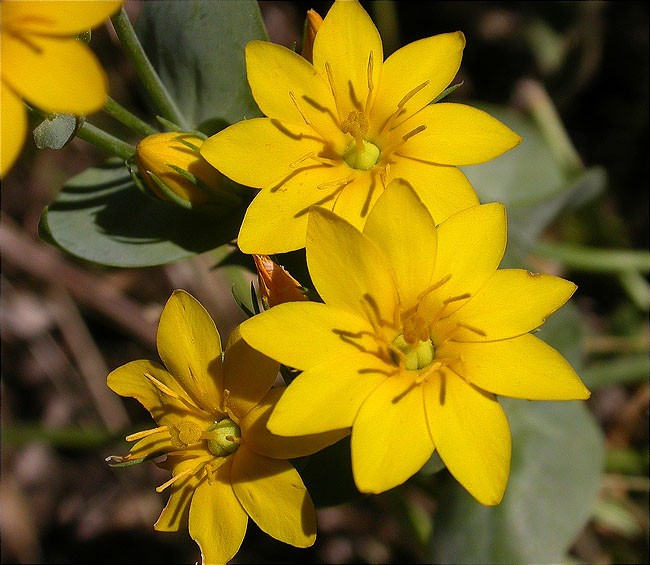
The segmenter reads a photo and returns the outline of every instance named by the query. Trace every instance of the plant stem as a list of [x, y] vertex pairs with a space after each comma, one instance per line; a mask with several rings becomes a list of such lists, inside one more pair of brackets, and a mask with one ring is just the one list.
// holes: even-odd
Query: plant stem
[[103, 109], [104, 112], [118, 121], [133, 131], [145, 137], [154, 134], [159, 133], [159, 130], [148, 124], [129, 111], [113, 99], [108, 97]]
[[538, 255], [559, 260], [567, 266], [581, 271], [597, 273], [618, 273], [630, 270], [645, 272], [650, 271], [650, 252], [621, 249], [596, 249], [569, 244], [545, 242], [539, 242], [534, 251]]
[[116, 14], [110, 18], [125, 53], [133, 63], [137, 74], [150, 97], [158, 113], [164, 117], [185, 129], [189, 129], [189, 125], [161, 80], [146, 54], [129, 20], [124, 7]]
[[95, 126], [85, 121], [77, 133], [77, 137], [94, 145], [115, 156], [125, 159], [132, 159], [135, 153], [135, 147], [117, 138]]
[[558, 164], [569, 177], [576, 175], [584, 170], [584, 164], [571, 140], [559, 114], [550, 97], [540, 82], [530, 79], [523, 79], [517, 84], [516, 95], [520, 105], [528, 111], [548, 143], [550, 148], [553, 153]]

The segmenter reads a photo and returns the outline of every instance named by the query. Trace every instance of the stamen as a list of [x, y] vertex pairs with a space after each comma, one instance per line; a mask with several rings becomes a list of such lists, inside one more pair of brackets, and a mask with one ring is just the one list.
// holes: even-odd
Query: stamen
[[382, 133], [387, 129], [391, 130], [398, 126], [393, 124], [394, 120], [405, 112], [404, 107], [409, 100], [429, 84], [429, 79], [414, 88], [401, 98], [397, 105], [397, 109], [387, 120], [381, 130]]
[[457, 322], [457, 326], [468, 330], [482, 337], [486, 337], [487, 334], [483, 331], [477, 328], [472, 326], [465, 323]]
[[417, 298], [419, 302], [427, 296], [427, 295], [441, 287], [448, 282], [451, 278], [452, 274], [447, 274], [447, 275], [420, 293]]
[[325, 68], [328, 81], [332, 95], [333, 96], [338, 116], [341, 117], [341, 111], [336, 94], [334, 87], [334, 83], [331, 66], [329, 62], [325, 62]]
[[311, 123], [305, 114], [300, 107], [298, 103], [297, 99], [295, 95], [292, 91], [289, 91], [289, 95], [296, 108], [307, 125], [311, 127]]
[[400, 140], [395, 143], [384, 150], [383, 153], [385, 155], [389, 155], [395, 152], [406, 143], [409, 139], [422, 132], [427, 129], [427, 125], [422, 124], [402, 136]]
[[451, 340], [452, 336], [461, 328], [468, 330], [482, 337], [486, 337], [487, 334], [483, 331], [479, 329], [464, 323], [457, 322], [454, 327], [441, 337], [437, 344], [437, 348], [442, 347], [446, 343]]
[[136, 441], [157, 433], [161, 432], [165, 432], [169, 430], [167, 426], [160, 426], [160, 427], [152, 429], [141, 431], [130, 435], [125, 438], [128, 442]]
[[172, 398], [181, 402], [186, 406], [192, 410], [196, 410], [197, 407], [195, 405], [191, 400], [177, 393], [170, 388], [152, 375], [148, 373], [144, 373], [144, 376], [162, 392]]
[[426, 81], [417, 86], [407, 93], [398, 103], [397, 108], [402, 109], [409, 100], [429, 84], [429, 80]]
[[443, 304], [446, 305], [453, 302], [462, 300], [467, 299], [471, 297], [471, 293], [465, 293], [460, 295], [448, 298], [443, 301]]
[[348, 184], [353, 181], [353, 175], [350, 175], [344, 179], [340, 179], [317, 185], [317, 189], [322, 190], [331, 188], [338, 187], [342, 188]]
[[186, 476], [195, 474], [199, 469], [205, 465], [205, 461], [203, 461], [196, 466], [192, 468], [190, 468], [175, 476], [156, 488], [155, 490], [160, 493], [177, 481], [182, 478], [186, 477]]
[[412, 137], [425, 130], [426, 130], [427, 126], [423, 124], [408, 132], [407, 134], [406, 134], [402, 136], [402, 140], [405, 142]]
[[374, 85], [372, 77], [373, 73], [373, 51], [371, 50], [369, 54], [369, 58], [367, 68], [367, 80], [368, 92], [364, 108], [364, 113], [368, 114], [369, 109], [371, 100], [372, 92], [374, 88]]

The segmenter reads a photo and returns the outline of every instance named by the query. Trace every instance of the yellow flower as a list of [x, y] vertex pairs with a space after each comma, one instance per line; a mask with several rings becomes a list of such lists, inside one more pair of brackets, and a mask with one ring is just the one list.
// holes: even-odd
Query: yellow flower
[[497, 269], [506, 245], [505, 207], [498, 203], [474, 206], [456, 213], [437, 227], [430, 213], [410, 187], [397, 180], [384, 191], [370, 213], [362, 233], [345, 220], [320, 207], [313, 207], [308, 223], [306, 253], [313, 284], [325, 303], [307, 302], [281, 304], [244, 322], [240, 328], [243, 338], [255, 348], [282, 363], [303, 371], [289, 386], [268, 422], [271, 432], [287, 436], [316, 433], [352, 426], [351, 447], [354, 479], [361, 492], [379, 493], [401, 484], [417, 472], [436, 450], [452, 475], [480, 502], [491, 506], [501, 501], [509, 474], [511, 438], [507, 420], [495, 396], [500, 395], [533, 400], [586, 399], [590, 394], [566, 360], [555, 350], [530, 333], [572, 296], [576, 285], [558, 277], [515, 269]]
[[479, 203], [474, 191], [457, 166], [485, 162], [519, 144], [519, 136], [486, 113], [466, 105], [450, 103], [429, 104], [451, 83], [459, 68], [466, 39], [460, 32], [437, 35], [404, 46], [384, 61], [381, 37], [369, 16], [357, 1], [336, 1], [317, 30], [313, 46], [313, 64], [288, 48], [267, 42], [253, 41], [246, 46], [247, 76], [254, 97], [265, 117], [245, 120], [228, 127], [206, 141], [201, 151], [208, 161], [237, 183], [261, 189], [247, 210], [239, 235], [239, 247], [246, 253], [274, 254], [304, 247], [308, 208], [314, 204], [326, 207], [361, 229], [375, 201], [392, 179], [403, 178], [411, 184], [439, 222], [458, 210]]
[[0, 27], [1, 43], [1, 137], [0, 176], [4, 176], [16, 160], [27, 135], [27, 113], [21, 99], [46, 112], [85, 115], [101, 109], [106, 99], [107, 79], [98, 61], [90, 49], [73, 36], [100, 24], [120, 8], [122, 1], [44, 1], [6, 0], [2, 2]]
[[140, 141], [136, 148], [136, 162], [142, 178], [153, 193], [162, 199], [179, 197], [183, 201], [204, 205], [212, 196], [223, 193], [218, 190], [222, 175], [201, 156], [199, 152], [203, 140], [194, 134], [187, 133], [166, 132], [151, 135]]
[[210, 316], [196, 300], [184, 291], [174, 291], [162, 313], [157, 337], [158, 351], [165, 366], [145, 360], [130, 362], [108, 375], [108, 386], [119, 395], [137, 398], [149, 411], [159, 427], [129, 436], [129, 441], [137, 440], [126, 457], [112, 459], [121, 462], [137, 461], [166, 453], [166, 460], [158, 465], [172, 471], [172, 478], [156, 490], [171, 487], [171, 496], [154, 527], [161, 531], [175, 531], [188, 525], [190, 535], [199, 545], [204, 563], [224, 563], [233, 557], [243, 542], [249, 515], [262, 530], [279, 540], [300, 547], [312, 546], [316, 535], [316, 518], [313, 504], [297, 472], [287, 459], [312, 453], [338, 440], [349, 432], [324, 434], [301, 438], [280, 438], [267, 432], [266, 421], [285, 387], [271, 388], [277, 375], [278, 364], [250, 348], [235, 330], [228, 343], [223, 361], [219, 335]]

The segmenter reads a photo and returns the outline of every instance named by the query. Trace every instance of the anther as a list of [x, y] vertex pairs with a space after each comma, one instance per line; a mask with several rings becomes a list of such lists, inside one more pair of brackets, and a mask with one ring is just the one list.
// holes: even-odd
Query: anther
[[398, 103], [397, 108], [402, 109], [409, 100], [429, 84], [429, 80], [426, 81], [417, 86], [407, 93]]
[[155, 489], [159, 493], [163, 491], [177, 481], [182, 478], [186, 477], [186, 476], [195, 474], [199, 469], [205, 465], [205, 461], [203, 461], [194, 467], [186, 470], [179, 474], [173, 477]]
[[161, 426], [156, 428], [142, 431], [126, 436], [125, 440], [130, 442], [139, 440], [154, 434], [161, 432], [168, 432], [168, 426]]
[[365, 112], [368, 112], [371, 100], [372, 92], [374, 88], [374, 85], [372, 77], [373, 71], [373, 51], [371, 50], [369, 54], [367, 69], [367, 82], [368, 92], [364, 109]]
[[409, 139], [420, 133], [425, 130], [426, 130], [427, 126], [423, 124], [422, 124], [402, 136], [402, 140], [405, 142]]
[[289, 95], [296, 108], [305, 122], [308, 126], [311, 126], [311, 123], [302, 110], [299, 105], [297, 99], [295, 95], [292, 91], [289, 91]]

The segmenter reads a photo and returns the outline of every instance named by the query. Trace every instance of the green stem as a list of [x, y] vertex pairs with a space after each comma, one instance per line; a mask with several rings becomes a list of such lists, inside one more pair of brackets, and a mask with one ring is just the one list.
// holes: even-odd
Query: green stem
[[628, 269], [618, 273], [618, 279], [630, 298], [641, 310], [646, 311], [650, 310], [650, 286], [646, 280], [638, 271], [632, 269]]
[[535, 249], [535, 253], [541, 256], [559, 260], [568, 267], [587, 272], [598, 273], [618, 273], [630, 270], [645, 272], [650, 271], [650, 253], [645, 251], [596, 249], [567, 244], [544, 242], [539, 242]]
[[132, 159], [135, 153], [135, 147], [117, 138], [95, 126], [85, 121], [77, 133], [77, 137], [94, 145], [113, 155], [127, 160]]
[[128, 18], [126, 12], [123, 7], [118, 13], [111, 18], [112, 23], [125, 53], [133, 63], [137, 74], [150, 97], [158, 113], [167, 119], [186, 129], [190, 128], [186, 120], [167, 90], [146, 54]]
[[527, 109], [546, 140], [558, 164], [565, 172], [569, 176], [577, 175], [584, 170], [584, 164], [571, 140], [560, 116], [550, 97], [542, 85], [534, 80], [524, 79], [517, 85], [517, 93], [523, 105]]
[[148, 124], [129, 111], [113, 99], [108, 97], [103, 109], [105, 113], [112, 117], [133, 131], [145, 137], [153, 134], [160, 133], [159, 130]]

